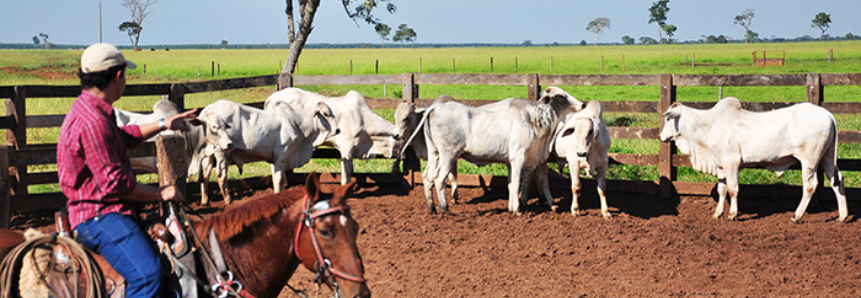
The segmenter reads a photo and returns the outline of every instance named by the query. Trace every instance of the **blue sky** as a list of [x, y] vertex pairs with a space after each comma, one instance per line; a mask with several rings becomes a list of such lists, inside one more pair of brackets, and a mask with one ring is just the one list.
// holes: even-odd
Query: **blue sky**
[[[472, 0], [391, 0], [399, 7], [395, 15], [379, 10], [378, 17], [393, 28], [404, 22], [416, 31], [418, 43], [519, 43], [530, 39], [534, 44], [549, 43], [578, 43], [582, 40], [592, 41], [591, 33], [585, 30], [586, 24], [596, 17], [608, 17], [613, 24], [600, 38], [598, 42], [620, 42], [623, 34], [639, 39], [642, 35], [657, 38], [657, 26], [648, 22], [648, 9], [655, 0], [605, 0], [601, 1], [547, 0], [514, 1]], [[833, 23], [827, 34], [842, 36], [850, 32], [861, 36], [861, 0], [727, 0], [713, 1], [691, 0], [671, 0], [667, 23], [677, 25], [676, 40], [697, 40], [704, 34], [727, 35], [735, 39], [743, 39], [743, 27], [733, 24], [733, 18], [749, 7], [757, 11], [751, 29], [765, 38], [811, 36], [818, 37], [820, 30], [809, 27], [814, 15], [820, 12], [830, 13]], [[204, 43], [217, 44], [225, 39], [231, 44], [286, 43], [287, 29], [283, 0], [210, 0], [206, 1], [162, 0], [152, 7], [150, 16], [144, 21], [140, 44], [183, 44]], [[0, 5], [0, 43], [32, 43], [31, 37], [42, 32], [48, 34], [52, 42], [59, 44], [90, 44], [98, 41], [98, 0], [4, 0]], [[339, 1], [323, 0], [308, 43], [378, 43], [379, 39], [371, 26], [348, 19]], [[103, 41], [123, 45], [130, 44], [127, 35], [116, 30], [119, 24], [129, 19], [129, 12], [116, 0], [102, 0]]]

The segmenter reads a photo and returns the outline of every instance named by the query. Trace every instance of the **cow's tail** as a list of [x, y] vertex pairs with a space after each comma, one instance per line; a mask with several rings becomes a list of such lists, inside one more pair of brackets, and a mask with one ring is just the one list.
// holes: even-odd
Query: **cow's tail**
[[401, 151], [398, 156], [398, 160], [403, 159], [405, 153], [407, 149], [413, 140], [418, 134], [419, 132], [423, 131], [427, 131], [427, 129], [424, 125], [429, 117], [430, 114], [435, 110], [436, 106], [432, 106], [426, 109], [422, 117], [415, 130], [408, 140], [404, 144], [401, 149]]

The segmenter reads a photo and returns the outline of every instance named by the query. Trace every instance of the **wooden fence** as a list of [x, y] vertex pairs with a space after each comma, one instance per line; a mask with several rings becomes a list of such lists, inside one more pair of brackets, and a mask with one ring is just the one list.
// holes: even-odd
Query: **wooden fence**
[[[557, 85], [598, 86], [660, 86], [660, 102], [644, 102], [606, 101], [601, 104], [606, 113], [660, 113], [676, 100], [677, 87], [703, 86], [807, 86], [807, 101], [822, 106], [836, 114], [861, 114], [861, 103], [824, 102], [824, 86], [861, 85], [861, 73], [839, 74], [743, 75], [549, 75], [527, 74], [410, 74], [400, 75], [332, 76], [266, 76], [188, 83], [127, 85], [124, 96], [165, 95], [181, 109], [186, 109], [184, 98], [186, 94], [265, 86], [319, 85], [367, 85], [402, 84], [403, 99], [426, 107], [433, 99], [419, 98], [420, 85], [519, 85], [527, 87], [527, 98], [537, 100], [543, 86]], [[77, 97], [81, 89], [77, 86], [30, 86], [0, 86], [0, 98], [6, 99], [6, 116], [0, 117], [0, 129], [7, 129], [6, 146], [0, 146], [0, 169], [9, 169], [0, 173], [0, 225], [8, 227], [11, 213], [61, 209], [67, 199], [60, 193], [28, 194], [27, 187], [31, 185], [58, 183], [57, 172], [28, 173], [27, 165], [56, 164], [56, 144], [28, 144], [26, 129], [60, 126], [65, 115], [26, 115], [27, 98], [48, 98]], [[679, 194], [706, 195], [713, 192], [714, 183], [676, 182], [676, 167], [690, 167], [688, 157], [676, 154], [673, 144], [661, 143], [658, 154], [611, 153], [611, 163], [644, 166], [659, 166], [659, 181], [607, 181], [610, 190], [667, 195]], [[742, 194], [748, 196], [799, 196], [801, 187], [760, 185], [744, 185]], [[612, 139], [657, 139], [661, 128], [609, 127]], [[463, 185], [505, 185], [505, 178], [482, 175], [459, 175], [459, 183]], [[402, 182], [404, 177], [397, 177], [387, 174], [358, 174], [364, 179], [370, 179], [374, 183]], [[769, 103], [743, 103], [748, 110], [769, 110], [792, 104], [775, 102]], [[398, 100], [381, 99], [367, 99], [373, 109], [395, 109]], [[840, 131], [839, 136], [840, 143], [861, 143], [861, 131]], [[838, 163], [842, 171], [861, 171], [861, 159], [840, 159]], [[408, 180], [417, 181], [418, 160], [413, 159], [404, 162]], [[155, 148], [150, 143], [130, 152], [131, 157], [155, 156]], [[315, 150], [314, 158], [339, 158], [339, 153], [332, 149]], [[849, 198], [857, 198], [861, 189], [851, 188], [846, 191]], [[688, 103], [692, 107], [707, 108], [714, 103]], [[469, 105], [481, 105], [487, 100], [462, 100]], [[568, 181], [555, 181], [565, 186]], [[189, 192], [199, 188], [189, 186]]]

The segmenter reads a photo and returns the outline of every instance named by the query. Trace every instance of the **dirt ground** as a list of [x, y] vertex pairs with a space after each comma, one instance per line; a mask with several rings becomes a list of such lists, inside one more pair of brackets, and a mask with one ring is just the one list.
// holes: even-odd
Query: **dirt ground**
[[[354, 217], [361, 226], [358, 242], [365, 266], [369, 287], [375, 297], [817, 297], [861, 297], [861, 230], [857, 221], [861, 208], [859, 202], [849, 202], [850, 218], [848, 223], [834, 222], [837, 214], [835, 201], [824, 201], [810, 208], [800, 224], [788, 222], [799, 198], [740, 200], [740, 219], [736, 221], [711, 218], [716, 202], [710, 197], [685, 197], [673, 200], [660, 200], [656, 196], [608, 193], [613, 219], [607, 222], [601, 216], [596, 192], [587, 189], [580, 201], [586, 215], [575, 218], [570, 215], [570, 193], [554, 192], [560, 212], [552, 212], [533, 195], [524, 214], [518, 217], [507, 212], [507, 196], [504, 190], [488, 192], [480, 188], [461, 188], [459, 204], [451, 206], [452, 216], [428, 215], [421, 185], [413, 189], [391, 186], [362, 188], [350, 201]], [[309, 270], [300, 269], [290, 282], [292, 286], [304, 290], [312, 296], [316, 293]], [[39, 217], [16, 217], [18, 227], [39, 225]], [[237, 195], [262, 194], [272, 190], [240, 189]], [[278, 298], [296, 297], [287, 288]], [[220, 202], [203, 211], [218, 212]], [[331, 295], [325, 288], [321, 294]]]

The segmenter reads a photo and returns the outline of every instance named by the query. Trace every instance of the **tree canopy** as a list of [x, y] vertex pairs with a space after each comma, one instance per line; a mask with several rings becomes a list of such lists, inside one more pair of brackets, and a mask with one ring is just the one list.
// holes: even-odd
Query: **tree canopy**
[[819, 39], [821, 42], [825, 33], [830, 27], [831, 20], [830, 15], [824, 12], [821, 12], [816, 15], [812, 21], [811, 28], [820, 28], [821, 32]]
[[610, 18], [600, 17], [601, 18], [596, 18], [587, 24], [586, 30], [593, 32], [593, 45], [597, 45], [597, 41], [604, 30], [610, 27], [611, 23]]
[[412, 28], [408, 28], [406, 24], [400, 24], [394, 35], [391, 39], [395, 42], [399, 42], [403, 43], [408, 42], [414, 42], [417, 36], [416, 32]]
[[378, 36], [380, 36], [381, 40], [381, 44], [384, 48], [385, 44], [385, 41], [388, 40], [388, 37], [391, 33], [391, 28], [386, 24], [380, 23], [375, 26], [375, 30]]
[[650, 15], [649, 23], [657, 23], [659, 30], [659, 38], [663, 44], [663, 35], [662, 35], [665, 30], [666, 23], [667, 17], [667, 13], [671, 10], [668, 6], [669, 0], [660, 0], [652, 5], [649, 9]]
[[142, 29], [142, 23], [151, 12], [150, 9], [152, 5], [156, 4], [159, 0], [122, 0], [122, 6], [130, 9], [131, 19], [120, 24], [118, 31], [125, 32], [129, 35], [130, 41], [133, 45], [133, 49], [137, 51]]
[[755, 9], [748, 8], [743, 11], [743, 13], [734, 17], [734, 24], [742, 26], [745, 30], [745, 42], [754, 42], [758, 38], [758, 34], [754, 32], [750, 29], [753, 19], [755, 15]]

